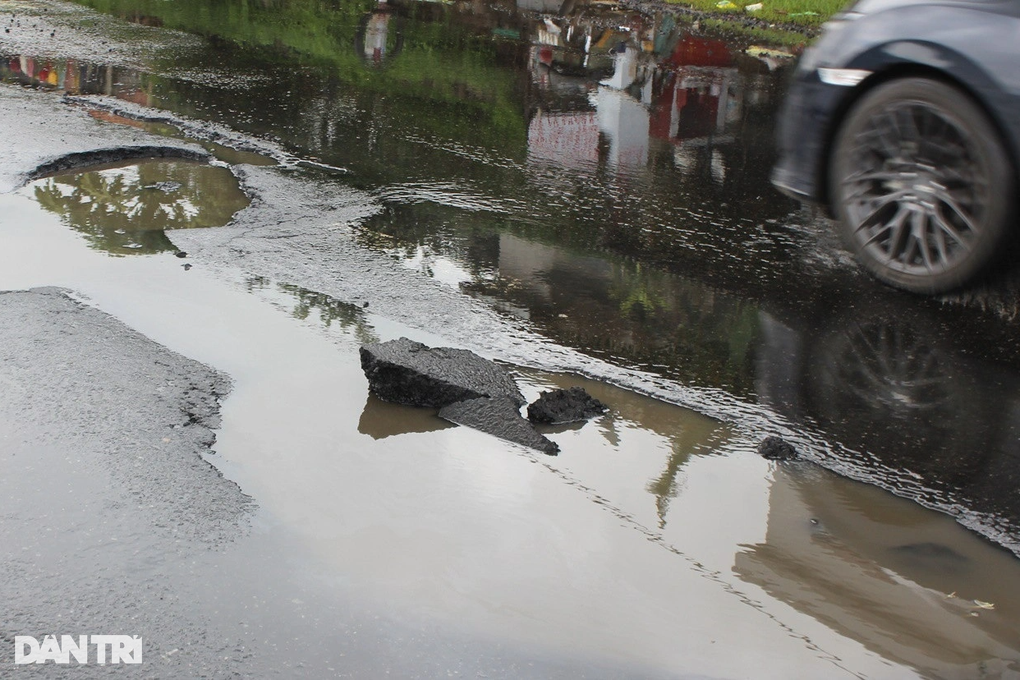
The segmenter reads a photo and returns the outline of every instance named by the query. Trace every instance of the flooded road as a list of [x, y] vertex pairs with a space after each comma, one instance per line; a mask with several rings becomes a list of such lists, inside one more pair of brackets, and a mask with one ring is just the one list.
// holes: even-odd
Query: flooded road
[[[214, 464], [258, 503], [270, 546], [283, 545], [323, 582], [324, 597], [385, 602], [391, 616], [479, 636], [567, 665], [562, 677], [1004, 677], [1020, 675], [1020, 561], [1020, 466], [1020, 366], [1017, 273], [954, 298], [920, 299], [885, 289], [859, 272], [822, 218], [775, 193], [769, 185], [774, 120], [793, 52], [757, 45], [752, 37], [715, 35], [677, 18], [580, 3], [542, 17], [512, 3], [225, 3], [94, 1], [83, 6], [17, 4], [18, 12], [55, 22], [54, 34], [85, 17], [106, 32], [40, 48], [16, 31], [0, 38], [0, 81], [62, 95], [97, 124], [202, 144], [213, 163], [157, 159], [43, 177], [0, 199], [21, 221], [5, 220], [0, 289], [66, 285], [163, 345], [228, 373], [237, 383], [224, 405]], [[467, 346], [512, 364], [527, 398], [554, 386], [582, 385], [613, 410], [586, 426], [548, 431], [564, 452], [548, 459], [369, 395], [357, 361], [357, 345], [405, 335], [436, 345]], [[807, 461], [773, 465], [753, 453], [759, 440], [775, 431], [794, 441]], [[918, 504], [943, 510], [999, 545]], [[361, 658], [354, 677], [380, 670]]]

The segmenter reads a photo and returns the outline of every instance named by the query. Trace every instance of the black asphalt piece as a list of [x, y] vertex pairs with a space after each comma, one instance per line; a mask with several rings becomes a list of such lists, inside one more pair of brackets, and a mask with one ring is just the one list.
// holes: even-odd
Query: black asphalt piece
[[385, 401], [413, 406], [439, 408], [461, 401], [483, 397], [504, 397], [518, 407], [526, 403], [511, 375], [498, 365], [467, 350], [448, 348], [432, 348], [406, 338], [363, 346], [360, 350], [362, 367], [369, 382], [371, 391]]
[[778, 436], [768, 436], [760, 444], [757, 450], [760, 455], [767, 459], [780, 461], [793, 460], [799, 457], [798, 452], [790, 443]]
[[537, 432], [529, 421], [520, 416], [518, 404], [506, 397], [488, 398], [484, 397], [459, 402], [446, 406], [439, 411], [439, 417], [454, 423], [482, 431], [508, 441], [518, 443], [550, 455], [556, 455], [560, 450], [558, 445]]
[[528, 406], [528, 419], [534, 423], [549, 424], [561, 424], [584, 421], [604, 413], [608, 410], [607, 406], [587, 393], [583, 388], [574, 386], [567, 390], [561, 389], [543, 392], [536, 401]]

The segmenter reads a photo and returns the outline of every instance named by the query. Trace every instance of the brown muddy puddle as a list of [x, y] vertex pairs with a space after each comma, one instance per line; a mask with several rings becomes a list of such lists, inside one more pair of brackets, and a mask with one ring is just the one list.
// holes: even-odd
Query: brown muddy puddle
[[228, 224], [235, 213], [249, 205], [249, 200], [228, 168], [183, 160], [133, 160], [66, 172], [32, 182], [31, 187], [35, 200], [45, 209], [59, 216], [62, 222], [83, 235], [90, 247], [118, 256], [178, 251], [165, 232], [174, 229], [219, 227]]
[[[580, 385], [611, 407], [610, 413], [581, 426], [547, 430], [563, 451], [552, 459], [462, 427], [449, 427], [429, 411], [387, 405], [369, 396], [356, 349], [364, 342], [415, 333], [363, 308], [291, 285], [198, 267], [185, 274], [170, 253], [140, 249], [153, 257], [111, 258], [82, 246], [121, 227], [123, 212], [96, 210], [97, 230], [85, 232], [58, 210], [41, 209], [40, 185], [61, 196], [79, 185], [53, 177], [0, 199], [5, 247], [0, 253], [0, 290], [59, 284], [76, 290], [154, 340], [230, 374], [236, 385], [223, 404], [223, 423], [212, 460], [259, 503], [264, 530], [299, 548], [285, 558], [324, 574], [323, 591], [351, 594], [420, 620], [441, 622], [481, 637], [659, 674], [719, 677], [832, 677], [845, 671], [867, 677], [996, 677], [1020, 669], [1020, 561], [943, 516], [869, 486], [847, 481], [808, 463], [772, 464], [754, 454], [755, 444], [739, 428], [627, 390], [573, 376], [514, 369], [528, 399], [547, 389]], [[111, 167], [91, 175], [108, 186], [187, 181], [195, 175]], [[429, 345], [454, 340], [416, 334]], [[217, 214], [228, 217], [234, 204], [227, 201]]]

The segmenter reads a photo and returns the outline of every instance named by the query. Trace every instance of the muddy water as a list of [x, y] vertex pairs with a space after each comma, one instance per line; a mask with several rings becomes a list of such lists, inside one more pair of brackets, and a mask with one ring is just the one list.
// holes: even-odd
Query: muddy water
[[[368, 191], [384, 210], [356, 226], [357, 242], [519, 320], [551, 340], [613, 363], [738, 399], [828, 443], [827, 465], [870, 479], [930, 505], [951, 509], [1013, 550], [1020, 546], [1016, 489], [1020, 412], [1016, 276], [958, 298], [920, 300], [880, 288], [857, 273], [823, 221], [770, 190], [771, 130], [790, 58], [671, 19], [578, 4], [573, 11], [543, 20], [511, 4], [307, 3], [220, 4], [201, 13], [191, 2], [103, 2], [100, 9], [145, 26], [181, 29], [203, 37], [202, 47], [141, 67], [11, 54], [0, 74], [7, 81], [84, 96], [107, 123], [144, 124], [130, 114], [141, 109], [224, 125], [254, 139], [273, 139], [303, 162], [309, 181], [328, 175]], [[357, 366], [356, 344], [413, 332], [350, 302], [268, 278], [184, 274], [166, 254], [135, 262], [83, 261], [82, 237], [49, 228], [46, 236], [8, 232], [11, 241], [48, 258], [14, 258], [1, 269], [3, 288], [59, 283], [79, 289], [160, 341], [237, 377], [218, 447], [228, 473], [261, 503], [268, 520], [304, 547], [304, 558], [354, 589], [425, 618], [453, 621], [480, 634], [644, 671], [729, 677], [829, 677], [843, 669], [869, 677], [1009, 677], [1018, 665], [1017, 561], [943, 516], [807, 464], [772, 466], [755, 457], [744, 423], [726, 423], [600, 384], [584, 384], [615, 410], [585, 427], [550, 432], [565, 454], [541, 460], [420, 412], [383, 404], [368, 396]], [[521, 371], [527, 394], [582, 379]], [[456, 343], [438, 328], [415, 337], [431, 343]], [[266, 162], [241, 150], [228, 163]], [[202, 331], [182, 332], [181, 316]], [[125, 298], [125, 280], [140, 284]]]

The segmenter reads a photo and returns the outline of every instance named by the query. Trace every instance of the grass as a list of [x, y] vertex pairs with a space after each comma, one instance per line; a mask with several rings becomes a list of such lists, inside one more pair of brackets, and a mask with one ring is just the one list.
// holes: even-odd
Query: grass
[[[720, 19], [725, 19], [727, 15], [755, 17], [769, 23], [790, 24], [808, 27], [816, 27], [838, 12], [847, 4], [847, 0], [666, 0], [670, 3], [690, 6], [697, 10], [718, 14]], [[745, 6], [759, 4], [763, 5], [761, 9], [756, 11], [747, 11]]]
[[786, 48], [799, 48], [805, 46], [812, 38], [804, 32], [774, 27], [774, 28], [743, 25], [735, 21], [721, 17], [717, 19], [701, 19], [701, 24], [704, 28], [721, 32], [731, 37], [738, 36], [736, 40], [749, 45], [755, 44]]

